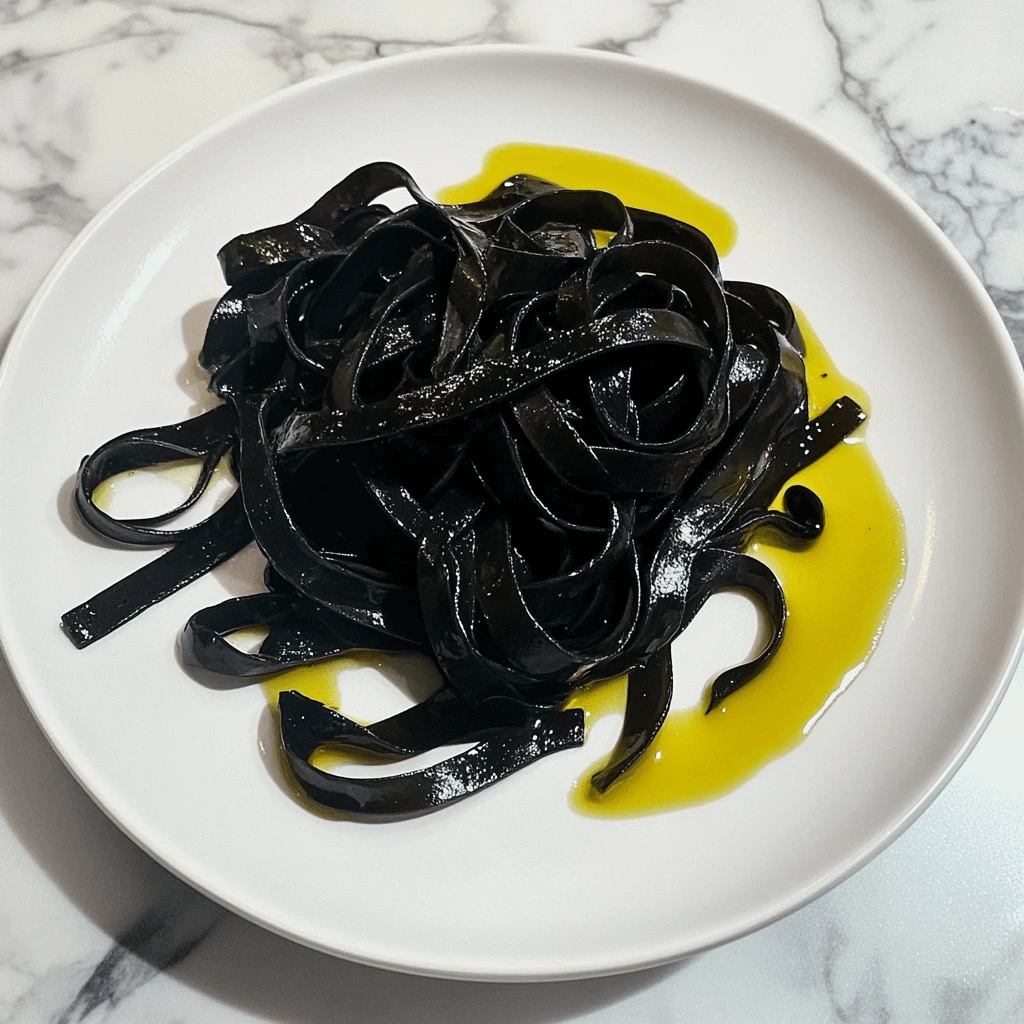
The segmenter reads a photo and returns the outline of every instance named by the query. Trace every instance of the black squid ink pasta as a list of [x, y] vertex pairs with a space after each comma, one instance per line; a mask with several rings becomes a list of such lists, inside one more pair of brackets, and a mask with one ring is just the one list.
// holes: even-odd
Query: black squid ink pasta
[[[423, 652], [437, 661], [444, 688], [400, 714], [365, 727], [292, 690], [280, 695], [281, 740], [296, 778], [311, 799], [360, 817], [384, 818], [428, 811], [465, 797], [551, 753], [583, 743], [583, 712], [562, 707], [572, 690], [593, 680], [629, 673], [625, 719], [617, 747], [592, 784], [604, 792], [643, 754], [664, 721], [672, 695], [671, 644], [715, 590], [738, 587], [756, 596], [768, 615], [771, 636], [759, 655], [714, 680], [708, 710], [754, 678], [778, 648], [787, 616], [784, 594], [770, 569], [742, 551], [756, 530], [770, 528], [798, 543], [811, 542], [825, 526], [822, 504], [807, 487], [789, 486], [780, 511], [768, 508], [790, 477], [841, 441], [865, 418], [857, 403], [845, 397], [809, 421], [801, 337], [788, 300], [766, 285], [723, 281], [715, 248], [696, 227], [624, 205], [608, 192], [567, 190], [526, 174], [511, 178], [480, 202], [455, 207], [435, 203], [394, 163], [371, 163], [353, 172], [294, 221], [235, 237], [218, 254], [228, 288], [212, 314], [200, 360], [221, 405], [184, 423], [130, 432], [111, 440], [82, 462], [76, 492], [77, 510], [96, 532], [124, 544], [169, 546], [157, 559], [65, 614], [61, 624], [76, 647], [87, 647], [254, 541], [266, 557], [265, 590], [197, 611], [184, 626], [181, 649], [188, 664], [231, 676], [256, 677], [361, 649]], [[203, 462], [196, 488], [179, 508], [149, 519], [117, 520], [93, 503], [95, 488], [111, 475], [187, 458]], [[386, 777], [344, 778], [309, 763], [317, 746], [339, 744], [398, 759], [466, 741], [475, 746], [427, 768]], [[196, 502], [225, 456], [240, 486], [226, 503], [199, 524], [175, 530], [172, 520]], [[256, 625], [268, 631], [257, 651], [247, 654], [229, 643], [230, 634]], [[395, 212], [375, 200], [400, 187], [413, 203]]]

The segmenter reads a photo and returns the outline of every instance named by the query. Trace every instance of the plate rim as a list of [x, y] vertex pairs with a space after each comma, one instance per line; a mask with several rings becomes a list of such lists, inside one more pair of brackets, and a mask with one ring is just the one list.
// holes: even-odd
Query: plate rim
[[[1024, 583], [1017, 596], [1015, 637], [1007, 641], [998, 681], [954, 757], [898, 819], [802, 889], [799, 894], [761, 904], [744, 915], [727, 919], [699, 945], [663, 943], [657, 948], [593, 962], [569, 961], [542, 966], [522, 958], [502, 969], [495, 965], [482, 969], [478, 961], [468, 958], [440, 963], [427, 956], [386, 958], [373, 950], [335, 946], [258, 913], [231, 892], [218, 891], [173, 856], [169, 856], [147, 838], [145, 824], [138, 822], [77, 769], [61, 742], [61, 730], [33, 700], [33, 687], [25, 682], [32, 674], [7, 623], [8, 616], [0, 613], [0, 646], [15, 682], [37, 725], [66, 768], [104, 814], [150, 857], [204, 895], [247, 920], [292, 941], [344, 959], [374, 967], [432, 977], [493, 982], [570, 980], [626, 973], [667, 964], [754, 932], [797, 910], [845, 880], [884, 850], [924, 812], [963, 764], [988, 725], [1005, 694], [1024, 649]], [[0, 403], [12, 368], [21, 353], [35, 318], [68, 266], [107, 220], [127, 201], [175, 163], [216, 136], [269, 107], [335, 79], [375, 75], [396, 64], [445, 64], [486, 52], [523, 59], [555, 59], [597, 66], [605, 64], [627, 65], [716, 98], [746, 106], [770, 122], [778, 121], [835, 154], [862, 174], [910, 217], [942, 254], [983, 313], [1004, 369], [1013, 382], [1019, 425], [1024, 436], [1024, 369], [1005, 325], [987, 291], [963, 255], [915, 201], [889, 177], [854, 150], [804, 119], [736, 89], [626, 55], [583, 48], [511, 43], [431, 46], [407, 53], [342, 66], [278, 90], [218, 120], [181, 144], [126, 185], [90, 219], [49, 270], [22, 314], [0, 362]], [[8, 603], [0, 586], [0, 611]]]

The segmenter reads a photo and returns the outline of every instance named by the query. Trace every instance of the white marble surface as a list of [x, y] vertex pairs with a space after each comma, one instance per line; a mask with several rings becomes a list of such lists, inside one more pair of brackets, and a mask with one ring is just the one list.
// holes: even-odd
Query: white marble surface
[[[1020, 60], [1024, 5], [1014, 0], [477, 0], [337, 2], [330, 0], [87, 0], [0, 0], [0, 345], [48, 268], [94, 212], [130, 179], [195, 131], [269, 92], [337, 65], [430, 45], [498, 41], [581, 45], [621, 51], [740, 89], [812, 120], [882, 167], [924, 207], [972, 262], [1024, 352], [1024, 82]], [[538, 986], [488, 986], [401, 977], [343, 963], [282, 941], [214, 906], [160, 869], [108, 823], [64, 770], [33, 724], [4, 667], [0, 671], [0, 1022], [227, 1022], [248, 1020], [526, 1024], [553, 1021], [897, 1024], [1024, 1021], [1024, 776], [1018, 754], [1024, 734], [1024, 676], [1020, 672], [988, 732], [949, 788], [911, 829], [867, 868], [826, 896], [769, 929], [679, 965], [616, 979]]]

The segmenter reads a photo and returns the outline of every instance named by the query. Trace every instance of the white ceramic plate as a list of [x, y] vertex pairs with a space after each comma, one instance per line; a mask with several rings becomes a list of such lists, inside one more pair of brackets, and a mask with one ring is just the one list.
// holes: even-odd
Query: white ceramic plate
[[[497, 47], [426, 53], [363, 66], [289, 89], [212, 129], [150, 171], [93, 221], [52, 272], [27, 313], [7, 354], [0, 391], [0, 618], [4, 650], [34, 714], [69, 768], [107, 813], [158, 861], [233, 910], [295, 940], [361, 961], [429, 974], [484, 978], [569, 978], [654, 965], [714, 945], [777, 918], [838, 882], [886, 844], [927, 805], [965, 756], [994, 709], [1018, 656], [1022, 632], [1024, 461], [1021, 369], [1002, 325], [976, 279], [931, 222], [886, 180], [813, 130], [745, 99], [633, 61], [592, 53]], [[868, 439], [906, 518], [909, 571], [882, 638], [865, 671], [798, 748], [722, 799], [692, 809], [632, 820], [592, 820], [572, 813], [565, 794], [597, 749], [561, 753], [442, 813], [384, 826], [323, 821], [289, 799], [268, 771], [256, 742], [266, 707], [258, 687], [211, 689], [185, 674], [175, 656], [177, 632], [191, 611], [255, 587], [256, 558], [230, 564], [81, 653], [58, 631], [59, 614], [153, 556], [89, 542], [69, 514], [69, 482], [82, 455], [122, 430], [184, 418], [197, 408], [190, 367], [210, 301], [223, 290], [214, 253], [231, 235], [289, 218], [354, 167], [377, 158], [398, 161], [430, 191], [473, 174], [490, 146], [509, 140], [552, 142], [611, 152], [669, 172], [732, 211], [740, 242], [724, 264], [727, 276], [769, 282], [802, 304], [845, 373], [866, 387], [874, 404]], [[752, 620], [743, 602], [721, 598], [689, 641], [703, 656]], [[594, 742], [610, 746], [614, 722]]]

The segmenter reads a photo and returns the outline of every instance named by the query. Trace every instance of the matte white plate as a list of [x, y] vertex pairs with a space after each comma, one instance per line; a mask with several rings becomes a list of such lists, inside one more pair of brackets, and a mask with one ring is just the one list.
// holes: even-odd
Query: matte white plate
[[[246, 917], [311, 946], [366, 962], [430, 974], [484, 978], [563, 978], [627, 970], [681, 957], [769, 922], [827, 889], [875, 854], [924, 808], [961, 762], [993, 712], [1020, 651], [1024, 582], [1024, 437], [1021, 370], [1003, 326], [976, 279], [932, 223], [894, 186], [817, 132], [745, 99], [627, 59], [592, 53], [497, 47], [422, 53], [346, 70], [287, 90], [206, 132], [140, 179], [91, 223], [48, 277], [10, 345], [0, 385], [0, 624], [4, 649], [30, 707], [64, 762], [105, 811], [148, 852], [192, 884]], [[430, 191], [473, 174], [490, 146], [515, 139], [609, 151], [669, 172], [734, 213], [740, 241], [724, 265], [727, 276], [771, 283], [802, 304], [844, 372], [867, 388], [873, 407], [868, 440], [906, 517], [909, 570], [880, 643], [865, 671], [797, 748], [726, 797], [685, 811], [629, 820], [593, 820], [573, 814], [565, 800], [570, 784], [616, 731], [609, 721], [586, 749], [558, 754], [442, 813], [384, 826], [325, 821], [292, 802], [266, 767], [257, 742], [266, 707], [258, 687], [213, 689], [186, 675], [175, 656], [179, 628], [193, 610], [255, 587], [258, 558], [243, 556], [81, 653], [58, 630], [58, 615], [153, 556], [92, 542], [70, 515], [70, 482], [81, 456], [122, 430], [181, 419], [197, 410], [201, 387], [193, 362], [210, 302], [223, 290], [214, 253], [231, 235], [292, 217], [354, 167], [377, 158], [400, 162]], [[706, 610], [687, 641], [694, 659], [729, 658], [729, 643], [749, 644], [753, 621], [743, 601], [722, 597]], [[710, 670], [681, 686], [692, 702]]]

